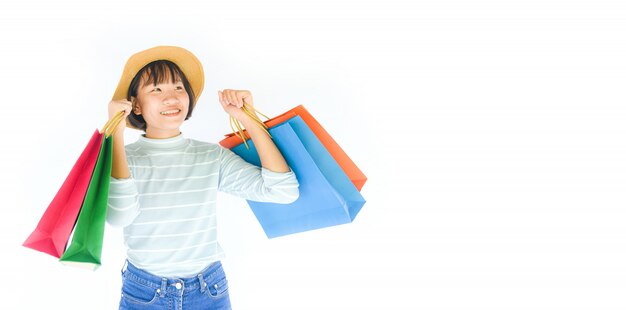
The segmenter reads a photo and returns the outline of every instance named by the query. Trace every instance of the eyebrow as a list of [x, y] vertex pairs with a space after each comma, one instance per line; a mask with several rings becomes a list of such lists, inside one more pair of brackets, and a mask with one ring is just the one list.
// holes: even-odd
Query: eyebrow
[[172, 83], [169, 81], [158, 83], [155, 84], [154, 82], [152, 83], [150, 83], [144, 84], [144, 87], [160, 85], [165, 84], [180, 84], [178, 83], [184, 84], [182, 80], [179, 80]]

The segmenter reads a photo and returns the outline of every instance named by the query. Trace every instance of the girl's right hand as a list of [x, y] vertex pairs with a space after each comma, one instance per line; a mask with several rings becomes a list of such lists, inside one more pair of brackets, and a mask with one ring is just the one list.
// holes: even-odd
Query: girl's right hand
[[126, 127], [126, 118], [130, 113], [132, 109], [132, 103], [124, 98], [120, 100], [113, 100], [109, 102], [108, 106], [108, 110], [109, 120], [115, 117], [120, 111], [124, 110], [125, 112], [123, 118], [113, 133], [118, 134], [124, 133], [123, 132]]

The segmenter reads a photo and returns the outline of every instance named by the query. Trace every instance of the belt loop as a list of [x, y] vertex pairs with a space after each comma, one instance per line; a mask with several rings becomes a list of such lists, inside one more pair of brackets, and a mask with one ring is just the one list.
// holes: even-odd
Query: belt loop
[[205, 282], [202, 274], [198, 274], [198, 277], [200, 286], [200, 290], [203, 294], [206, 290], [207, 284]]
[[156, 291], [158, 292], [160, 297], [164, 297], [166, 292], [167, 287], [167, 278], [163, 277], [165, 278], [162, 278], [161, 288]]
[[121, 269], [121, 270], [122, 275], [127, 268], [128, 260], [125, 260], [123, 265]]

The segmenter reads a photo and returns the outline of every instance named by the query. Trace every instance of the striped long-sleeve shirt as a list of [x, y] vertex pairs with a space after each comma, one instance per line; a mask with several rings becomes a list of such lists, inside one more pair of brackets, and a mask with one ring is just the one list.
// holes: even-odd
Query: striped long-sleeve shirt
[[281, 203], [291, 203], [299, 197], [298, 182], [292, 170], [282, 174], [249, 164], [231, 151], [217, 144], [184, 138], [182, 133], [175, 137], [164, 139], [151, 139], [142, 134], [136, 142], [126, 145], [125, 149], [131, 177], [124, 179], [111, 178], [106, 221], [111, 225], [124, 227], [124, 237], [128, 260], [136, 266], [154, 274], [167, 277], [182, 277], [193, 276], [213, 262], [224, 258], [224, 253], [217, 240], [216, 219], [216, 198], [218, 190], [251, 200]]

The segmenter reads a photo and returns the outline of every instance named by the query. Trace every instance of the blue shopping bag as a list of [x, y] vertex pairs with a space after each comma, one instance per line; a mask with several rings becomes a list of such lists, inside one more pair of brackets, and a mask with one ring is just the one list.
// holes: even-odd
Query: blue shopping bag
[[[295, 202], [288, 204], [280, 204], [247, 200], [268, 238], [272, 238], [352, 222], [366, 201], [358, 190], [316, 136], [298, 115], [269, 129], [274, 142], [297, 177], [299, 184], [299, 197]], [[261, 166], [257, 151], [252, 141], [248, 139], [249, 151], [242, 143], [231, 150], [248, 162], [257, 166]]]

